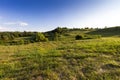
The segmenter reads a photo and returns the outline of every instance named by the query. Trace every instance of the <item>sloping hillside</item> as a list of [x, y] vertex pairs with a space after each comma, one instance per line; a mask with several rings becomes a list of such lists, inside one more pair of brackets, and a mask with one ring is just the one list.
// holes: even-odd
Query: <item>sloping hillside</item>
[[116, 26], [118, 27], [113, 27], [101, 29], [99, 29], [86, 33], [89, 34], [96, 34], [94, 35], [98, 34], [96, 35], [101, 35], [105, 37], [116, 36], [120, 36], [120, 26]]

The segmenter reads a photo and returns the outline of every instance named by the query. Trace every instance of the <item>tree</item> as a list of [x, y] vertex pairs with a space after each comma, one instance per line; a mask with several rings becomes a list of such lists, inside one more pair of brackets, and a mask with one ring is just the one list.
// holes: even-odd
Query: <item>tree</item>
[[62, 27], [58, 27], [52, 31], [55, 33], [57, 32], [59, 34], [63, 34], [69, 30], [65, 27], [61, 28]]
[[58, 41], [58, 39], [59, 35], [56, 31], [54, 35], [54, 40], [57, 41]]
[[36, 42], [45, 41], [47, 40], [43, 34], [38, 32], [37, 32], [35, 36], [35, 40]]
[[9, 38], [7, 35], [1, 35], [1, 39], [6, 41], [10, 39]]
[[10, 36], [11, 41], [12, 40], [16, 39], [15, 38], [15, 37], [12, 33]]
[[19, 42], [20, 44], [24, 44], [24, 40], [21, 39]]

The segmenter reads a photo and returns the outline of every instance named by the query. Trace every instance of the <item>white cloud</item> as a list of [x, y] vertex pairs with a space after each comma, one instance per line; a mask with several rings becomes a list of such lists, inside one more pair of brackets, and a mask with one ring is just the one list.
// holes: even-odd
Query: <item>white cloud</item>
[[7, 22], [3, 24], [7, 25], [11, 25], [22, 26], [28, 26], [28, 23], [26, 22]]
[[25, 22], [20, 22], [19, 25], [22, 26], [27, 26], [29, 24]]

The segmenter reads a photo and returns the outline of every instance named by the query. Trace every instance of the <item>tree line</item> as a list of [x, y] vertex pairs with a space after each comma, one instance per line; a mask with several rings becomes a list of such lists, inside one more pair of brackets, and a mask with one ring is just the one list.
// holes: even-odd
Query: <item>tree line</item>
[[10, 45], [15, 44], [25, 44], [37, 42], [43, 41], [47, 41], [48, 40], [44, 35], [43, 33], [37, 32], [29, 32], [23, 31], [25, 32], [0, 32], [0, 44], [12, 44]]
[[[74, 28], [70, 29], [65, 27], [60, 28], [62, 27], [57, 27], [57, 28], [51, 31], [43, 32], [45, 33], [37, 32], [26, 32], [28, 31], [20, 32], [15, 31], [17, 32], [0, 32], [0, 44], [8, 44], [12, 45], [16, 44], [14, 45], [19, 44], [25, 44], [37, 42], [54, 41], [58, 41], [60, 37], [60, 36], [64, 35], [68, 32], [73, 31], [79, 31], [77, 30], [82, 31], [89, 30], [93, 30], [93, 28], [87, 28], [89, 27], [83, 28]], [[81, 39], [80, 36], [81, 38], [80, 34], [78, 37], [78, 34], [75, 38], [77, 41], [77, 39]]]

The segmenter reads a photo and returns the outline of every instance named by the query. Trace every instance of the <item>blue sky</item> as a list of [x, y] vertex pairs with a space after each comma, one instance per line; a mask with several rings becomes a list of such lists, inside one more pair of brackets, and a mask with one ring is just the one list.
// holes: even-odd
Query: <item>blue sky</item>
[[119, 20], [120, 18], [120, 0], [0, 0], [0, 31], [39, 31], [43, 32], [44, 31], [48, 31], [53, 29], [59, 26], [64, 27], [75, 28], [94, 27], [94, 28], [98, 27], [102, 28], [101, 27], [109, 26], [107, 27], [115, 26], [119, 26], [120, 24]]

